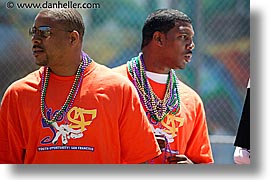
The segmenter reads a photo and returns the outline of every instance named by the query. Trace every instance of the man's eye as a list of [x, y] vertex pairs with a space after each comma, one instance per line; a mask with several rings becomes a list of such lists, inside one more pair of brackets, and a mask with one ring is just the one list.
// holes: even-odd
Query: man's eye
[[190, 36], [186, 34], [182, 34], [182, 36], [181, 34], [179, 38], [183, 40], [193, 40], [193, 36]]
[[180, 34], [180, 39], [186, 40], [188, 37], [188, 35], [186, 34], [182, 34], [181, 36]]
[[40, 30], [39, 33], [40, 36], [47, 37], [51, 35], [50, 31], [48, 30]]

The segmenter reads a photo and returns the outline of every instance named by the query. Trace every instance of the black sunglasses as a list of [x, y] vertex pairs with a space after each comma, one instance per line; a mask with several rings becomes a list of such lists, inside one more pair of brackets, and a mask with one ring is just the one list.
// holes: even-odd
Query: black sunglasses
[[[52, 33], [50, 31], [51, 29], [55, 29], [57, 28], [53, 28], [48, 26], [41, 26], [37, 28], [35, 27], [31, 27], [29, 30], [29, 34], [30, 36], [34, 36], [36, 34], [40, 37], [46, 38], [50, 36]], [[62, 29], [58, 29], [56, 30], [68, 32], [72, 32], [73, 31], [61, 30]]]

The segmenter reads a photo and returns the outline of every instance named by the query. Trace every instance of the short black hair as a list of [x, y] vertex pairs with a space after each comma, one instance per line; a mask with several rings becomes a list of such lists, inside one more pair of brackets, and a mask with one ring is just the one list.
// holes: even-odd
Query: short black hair
[[70, 8], [59, 8], [61, 9], [55, 8], [51, 8], [53, 9], [47, 9], [39, 11], [47, 14], [50, 18], [52, 18], [59, 23], [65, 26], [66, 30], [71, 31], [76, 30], [80, 35], [81, 40], [83, 40], [84, 33], [85, 31], [85, 27], [82, 16], [81, 15], [76, 9]]
[[166, 34], [168, 31], [174, 27], [177, 21], [181, 21], [186, 22], [192, 24], [192, 22], [190, 18], [184, 13], [178, 10], [174, 9], [159, 9], [149, 15], [146, 19], [144, 25], [142, 29], [142, 42], [141, 49], [147, 45], [149, 44], [153, 37], [153, 34], [157, 31], [161, 32]]

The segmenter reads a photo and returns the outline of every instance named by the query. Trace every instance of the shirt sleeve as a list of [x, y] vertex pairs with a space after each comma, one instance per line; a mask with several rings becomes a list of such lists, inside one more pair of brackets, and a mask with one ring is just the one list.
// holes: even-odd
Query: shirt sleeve
[[22, 164], [23, 162], [23, 156], [24, 152], [23, 145], [23, 137], [21, 129], [21, 125], [17, 109], [18, 100], [18, 94], [12, 88], [8, 88], [4, 95], [1, 103], [0, 112], [0, 163], [5, 164]]
[[151, 128], [148, 120], [144, 110], [141, 104], [137, 92], [129, 80], [129, 86], [128, 84], [123, 87], [123, 106], [120, 123], [120, 134], [121, 140], [122, 158], [124, 162], [132, 164], [133, 163], [142, 163], [147, 161], [161, 154], [161, 152]]

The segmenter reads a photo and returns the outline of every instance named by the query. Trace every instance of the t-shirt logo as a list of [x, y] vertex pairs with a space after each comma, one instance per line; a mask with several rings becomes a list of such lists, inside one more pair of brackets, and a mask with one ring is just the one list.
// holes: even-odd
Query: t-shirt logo
[[[84, 127], [87, 126], [91, 124], [92, 120], [96, 117], [97, 111], [95, 110], [86, 110], [82, 108], [74, 107], [70, 109], [67, 114], [68, 121], [69, 121], [74, 124], [70, 125], [70, 128], [80, 128], [81, 132], [82, 132], [87, 129]], [[85, 121], [84, 115], [86, 114], [88, 114], [92, 115], [92, 117], [90, 121]], [[80, 121], [79, 119], [80, 117]]]
[[176, 117], [172, 115], [168, 114], [166, 120], [167, 121], [161, 121], [161, 124], [165, 127], [164, 131], [169, 134], [171, 134], [173, 138], [176, 136], [177, 136], [178, 128], [182, 126], [183, 126], [184, 122], [184, 119], [179, 117]]
[[[57, 144], [58, 140], [61, 139], [62, 143], [63, 146], [68, 144], [69, 140], [72, 139], [82, 138], [84, 135], [84, 131], [88, 129], [85, 127], [91, 125], [92, 121], [96, 118], [97, 114], [97, 110], [95, 109], [91, 110], [87, 110], [83, 108], [76, 107], [72, 107], [67, 113], [64, 119], [63, 115], [61, 118], [60, 118], [55, 122], [50, 125], [46, 124], [44, 120], [42, 118], [42, 123], [44, 128], [50, 128], [53, 133], [52, 139], [48, 136], [42, 139], [41, 144], [47, 144], [51, 143], [53, 144]], [[50, 117], [54, 115], [56, 113], [55, 111], [52, 115], [51, 111], [53, 110], [49, 109], [46, 114], [50, 120]], [[65, 123], [63, 124], [59, 123], [61, 122]]]
[[174, 141], [174, 137], [176, 137], [178, 132], [178, 129], [184, 125], [184, 118], [173, 116], [175, 115], [169, 114], [168, 114], [163, 121], [160, 122], [155, 124], [151, 123], [151, 126], [155, 135], [164, 135], [169, 143], [175, 142]]

